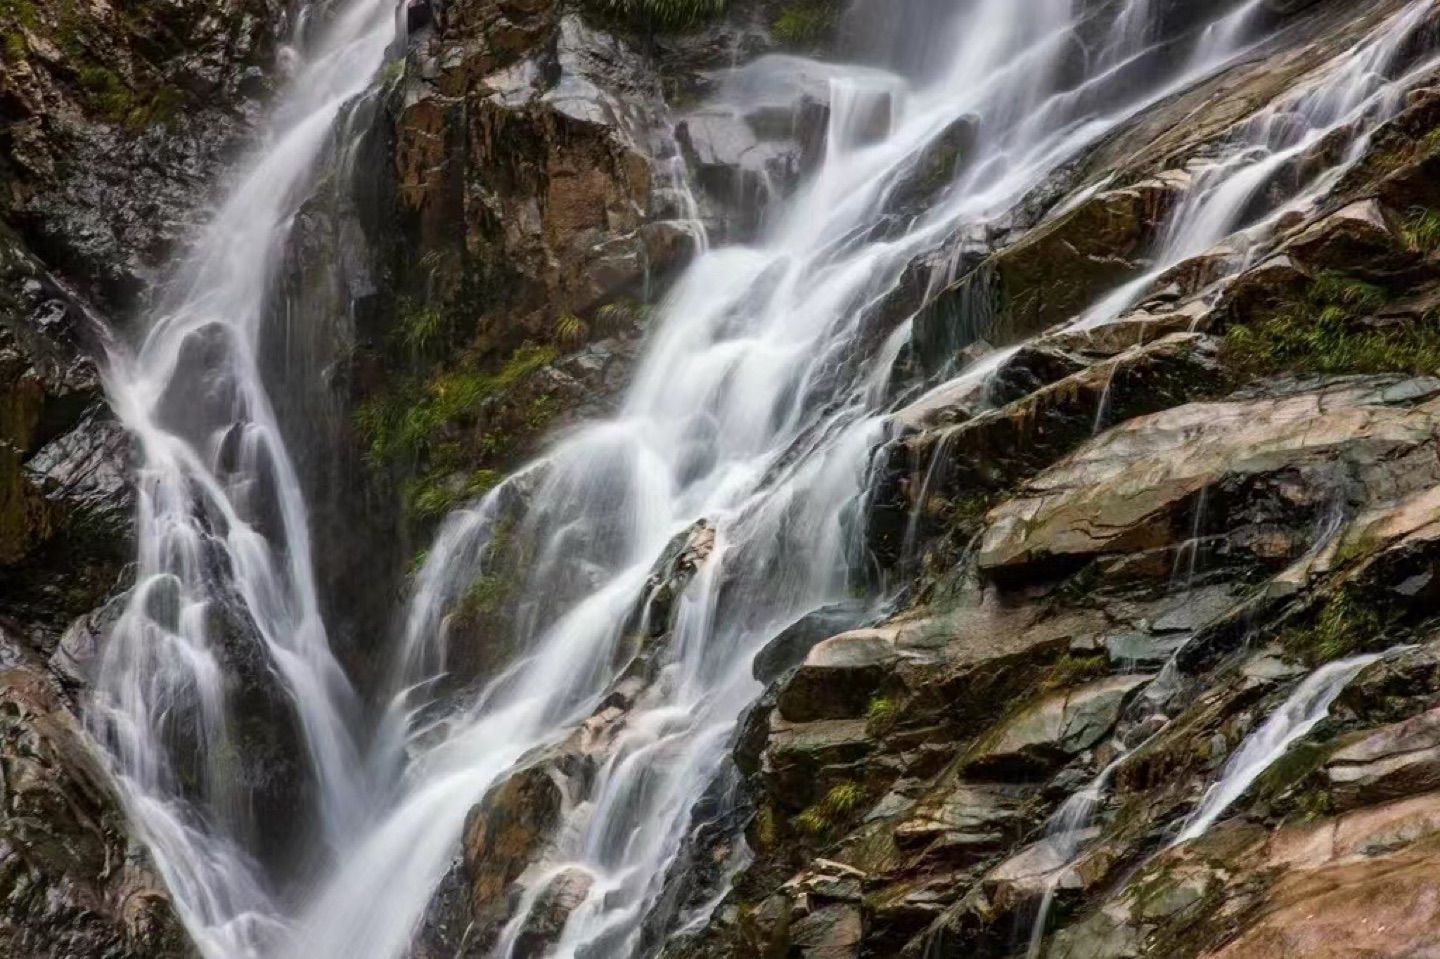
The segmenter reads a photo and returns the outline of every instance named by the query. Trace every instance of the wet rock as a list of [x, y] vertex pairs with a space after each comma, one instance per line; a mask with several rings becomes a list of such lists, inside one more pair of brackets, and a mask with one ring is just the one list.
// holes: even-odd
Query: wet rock
[[47, 676], [27, 667], [0, 670], [0, 763], [5, 771], [5, 789], [0, 800], [0, 873], [8, 877], [0, 906], [0, 952], [20, 959], [60, 956], [104, 956], [119, 959], [159, 959], [190, 956], [193, 952], [162, 884], [138, 846], [129, 837], [123, 813], [71, 710]]
[[979, 566], [993, 576], [1007, 577], [1021, 570], [1070, 565], [1096, 555], [1152, 550], [1173, 543], [1188, 533], [1178, 511], [1203, 491], [1225, 481], [1341, 460], [1360, 476], [1372, 475], [1377, 496], [1421, 480], [1422, 474], [1388, 470], [1384, 464], [1393, 456], [1412, 456], [1415, 467], [1425, 469], [1423, 451], [1431, 448], [1440, 407], [1434, 398], [1415, 405], [1389, 405], [1383, 384], [1359, 382], [1280, 398], [1191, 405], [1131, 421], [1100, 437], [1029, 483], [1022, 495], [992, 512], [978, 553]]
[[769, 793], [797, 811], [817, 800], [827, 786], [821, 774], [828, 767], [839, 767], [856, 762], [874, 751], [876, 745], [863, 720], [827, 720], [805, 723], [791, 723], [772, 713], [762, 771]]
[[1077, 688], [1049, 694], [1028, 706], [971, 750], [966, 759], [967, 769], [973, 774], [1017, 774], [1023, 776], [1066, 757], [1075, 755], [1100, 743], [1113, 728], [1131, 694], [1149, 681], [1150, 675], [1113, 676]]
[[780, 714], [790, 721], [803, 723], [823, 719], [850, 719], [863, 717], [868, 702], [884, 677], [902, 654], [896, 647], [898, 631], [895, 627], [878, 627], [841, 634], [820, 643], [811, 650], [797, 671], [782, 687], [777, 705]]
[[516, 939], [512, 954], [523, 959], [537, 959], [558, 941], [570, 916], [585, 900], [593, 884], [593, 877], [583, 870], [573, 868], [564, 870], [549, 881], [532, 906]]
[[953, 427], [933, 429], [903, 438], [890, 450], [872, 511], [872, 547], [883, 559], [893, 562], [918, 523], [922, 535], [948, 523], [952, 514], [964, 514], [966, 504], [984, 500], [988, 491], [1009, 488], [1017, 481], [1045, 467], [1095, 435], [1097, 426], [1120, 421], [1214, 393], [1223, 379], [1215, 357], [1214, 341], [1200, 334], [1174, 334], [1083, 369], [1006, 406], [980, 414]]
[[1400, 723], [1380, 728], [1332, 753], [1326, 762], [1325, 771], [1336, 808], [1343, 809], [1374, 804], [1440, 789], [1440, 710], [1431, 710]]
[[494, 789], [469, 813], [464, 831], [463, 846], [469, 885], [470, 910], [475, 924], [475, 939], [481, 943], [492, 942], [510, 916], [513, 904], [508, 898], [511, 885], [541, 852], [558, 820], [563, 799], [560, 788], [548, 769], [542, 766], [533, 766], [512, 775]]
[[[933, 429], [963, 422], [989, 409], [1003, 406], [1020, 400], [1044, 387], [1081, 371], [1086, 364], [1060, 350], [1045, 346], [1025, 345], [1005, 357], [995, 369], [983, 376], [961, 375], [929, 392], [894, 414], [892, 418], [897, 427], [905, 431]], [[974, 361], [983, 362], [983, 355]]]
[[894, 831], [896, 844], [904, 848], [923, 847], [928, 858], [944, 857], [947, 861], [969, 862], [1007, 847], [1030, 825], [1030, 819], [1025, 810], [1026, 790], [1012, 786], [957, 782], [932, 792], [916, 804]]
[[831, 604], [808, 613], [780, 633], [758, 652], [752, 664], [752, 675], [761, 682], [770, 683], [804, 661], [814, 646], [820, 642], [854, 627], [867, 613], [866, 603], [856, 602]]
[[817, 910], [795, 922], [790, 928], [790, 939], [792, 946], [803, 959], [859, 959], [863, 930], [860, 908], [852, 905], [831, 905]]
[[1379, 203], [1372, 200], [1351, 204], [1309, 227], [1285, 245], [1285, 251], [1297, 260], [1316, 269], [1337, 269], [1372, 280], [1385, 281], [1402, 277], [1418, 264], [1418, 254], [1406, 249], [1389, 224]]
[[980, 337], [998, 346], [1014, 343], [1080, 313], [1102, 293], [1143, 270], [1152, 239], [1168, 208], [1189, 184], [1184, 173], [1172, 173], [1125, 188], [1101, 193], [1028, 234], [1018, 243], [994, 255], [973, 272], [938, 295], [915, 319], [916, 346], [922, 356], [946, 356]]
[[102, 333], [93, 313], [11, 238], [0, 238], [0, 449], [0, 614], [34, 624], [45, 633], [47, 648], [71, 620], [99, 603], [111, 589], [129, 552], [129, 532], [133, 502], [129, 481], [130, 443], [106, 410], [91, 355]]

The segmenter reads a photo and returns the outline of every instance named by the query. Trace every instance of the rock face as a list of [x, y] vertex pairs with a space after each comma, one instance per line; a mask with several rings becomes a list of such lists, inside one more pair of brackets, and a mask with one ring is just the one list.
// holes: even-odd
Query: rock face
[[[959, 260], [959, 278], [916, 307], [914, 372], [934, 373], [898, 403], [872, 492], [869, 541], [876, 561], [909, 590], [889, 618], [820, 639], [761, 675], [772, 685], [737, 737], [735, 756], [755, 805], [746, 836], [754, 857], [702, 931], [671, 942], [667, 956], [1018, 956], [1034, 938], [1044, 957], [1412, 956], [1425, 953], [1435, 924], [1433, 867], [1440, 844], [1436, 601], [1440, 558], [1440, 353], [1430, 349], [1440, 271], [1413, 224], [1437, 201], [1429, 172], [1440, 117], [1430, 75], [1416, 77], [1406, 106], [1317, 204], [1253, 234], [1249, 250], [1213, 249], [1149, 277], [1133, 308], [1103, 322], [1074, 323], [1109, 290], [1148, 271], [1164, 217], [1194, 189], [1194, 158], [1336, 49], [1324, 35], [1373, 23], [1395, 4], [1355, 14], [1331, 3], [1272, 8], [1296, 20], [1293, 46], [1175, 98], [1182, 124], [1140, 117], [1078, 165], [1093, 187], [1076, 203]], [[1196, 839], [1173, 842], [1240, 748], [1316, 668], [1355, 653], [1384, 651]]]
[[5, 876], [0, 912], [0, 950], [19, 959], [67, 955], [146, 959], [192, 954], [188, 940], [171, 910], [169, 897], [128, 830], [104, 771], [99, 768], [67, 703], [54, 682], [40, 667], [11, 665], [0, 672], [0, 765], [6, 776], [0, 811], [0, 873]]

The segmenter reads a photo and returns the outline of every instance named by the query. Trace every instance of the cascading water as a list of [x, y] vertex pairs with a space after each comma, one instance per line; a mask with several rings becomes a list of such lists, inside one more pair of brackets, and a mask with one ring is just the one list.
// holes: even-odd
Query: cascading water
[[[1092, 327], [1111, 321], [1144, 298], [1160, 278], [1183, 261], [1205, 254], [1229, 240], [1227, 273], [1249, 267], [1252, 250], [1285, 214], [1308, 209], [1362, 157], [1374, 129], [1399, 111], [1414, 80], [1433, 69], [1437, 61], [1431, 57], [1393, 74], [1411, 39], [1428, 23], [1430, 12], [1423, 4], [1412, 4], [1392, 15], [1314, 78], [1244, 121], [1233, 134], [1229, 152], [1218, 161], [1202, 164], [1191, 171], [1193, 181], [1163, 229], [1153, 257], [1155, 268], [1102, 299], [1075, 323], [1079, 328]], [[1323, 144], [1331, 150], [1337, 137], [1344, 141], [1338, 162], [1319, 165], [1319, 171], [1303, 178], [1284, 202], [1268, 202], [1258, 215], [1253, 210], [1257, 196], [1287, 168], [1295, 166]], [[1225, 31], [1231, 34], [1254, 15], [1255, 3], [1239, 10]]]
[[1176, 845], [1202, 836], [1227, 808], [1295, 743], [1327, 716], [1331, 705], [1347, 686], [1363, 669], [1381, 658], [1383, 654], [1367, 654], [1336, 661], [1318, 669], [1300, 684], [1282, 706], [1245, 740], [1226, 764], [1221, 777], [1207, 792], [1174, 841]]
[[[254, 362], [261, 311], [290, 217], [305, 198], [347, 103], [366, 92], [396, 33], [388, 0], [353, 0], [328, 25], [277, 111], [273, 133], [185, 262], [136, 356], [116, 358], [109, 390], [143, 448], [138, 584], [107, 649], [94, 711], [133, 815], [206, 956], [400, 957], [455, 851], [467, 810], [520, 764], [539, 762], [611, 694], [633, 652], [627, 630], [670, 543], [703, 522], [708, 542], [670, 617], [667, 646], [651, 656], [623, 714], [606, 717], [595, 777], [565, 801], [564, 825], [496, 945], [508, 953], [549, 877], [582, 875], [581, 893], [551, 954], [622, 957], [647, 951], [646, 929], [692, 828], [692, 812], [723, 775], [737, 718], [760, 691], [749, 664], [767, 641], [808, 612], [876, 589], [866, 578], [861, 530], [869, 458], [886, 433], [885, 382], [907, 330], [881, 330], [886, 348], [857, 356], [875, 311], [914, 259], [998, 220], [1057, 169], [1151, 103], [1215, 71], [1243, 48], [1258, 2], [1225, 4], [1169, 38], [1156, 29], [1162, 4], [1138, 0], [1092, 9], [1077, 0], [1037, 0], [1019, 17], [1012, 0], [965, 0], [943, 25], [923, 22], [897, 47], [931, 51], [916, 72], [829, 66], [829, 129], [824, 160], [754, 246], [703, 249], [660, 306], [656, 330], [619, 416], [575, 432], [484, 500], [449, 517], [416, 580], [384, 720], [368, 725], [328, 646], [315, 595], [304, 503]], [[309, 809], [327, 838], [300, 891], [287, 893], [246, 822], [253, 799], [235, 768], [236, 716], [223, 649], [251, 636], [262, 666], [279, 674], [303, 739]], [[488, 545], [520, 501], [522, 518], [509, 535], [530, 544], [507, 664], [465, 702], [432, 699], [448, 661], [446, 613], [485, 566]], [[875, 230], [938, 137], [960, 122], [974, 122], [974, 143], [948, 190], [900, 230]], [[1328, 105], [1312, 127], [1379, 118], [1375, 91]], [[737, 71], [781, 70], [795, 58], [770, 58]], [[703, 904], [663, 919], [671, 929], [704, 912]], [[1226, 191], [1206, 187], [1194, 202], [1206, 210]], [[1101, 41], [1081, 51], [1076, 32]], [[1271, 154], [1304, 148], [1288, 140]]]
[[[343, 109], [368, 87], [396, 33], [395, 9], [388, 0], [358, 0], [335, 13], [294, 77], [265, 140], [162, 294], [146, 337], [134, 354], [113, 356], [107, 386], [118, 413], [140, 443], [138, 558], [135, 586], [104, 650], [91, 716], [98, 738], [110, 748], [128, 806], [201, 949], [212, 956], [268, 955], [283, 924], [283, 910], [261, 868], [253, 786], [245, 773], [244, 711], [256, 705], [244, 686], [278, 674], [301, 733], [305, 788], [314, 795], [295, 815], [316, 820], [333, 848], [361, 823], [369, 791], [353, 734], [358, 702], [329, 648], [317, 601], [305, 506], [255, 360], [266, 294], [292, 216], [307, 193]], [[236, 650], [249, 659], [250, 676], [236, 676]]]

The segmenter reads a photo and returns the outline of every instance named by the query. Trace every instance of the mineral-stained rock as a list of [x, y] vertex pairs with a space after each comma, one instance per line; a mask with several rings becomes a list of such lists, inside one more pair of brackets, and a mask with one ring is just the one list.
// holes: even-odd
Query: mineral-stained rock
[[492, 790], [468, 817], [463, 839], [466, 867], [470, 881], [470, 905], [476, 924], [478, 941], [490, 943], [508, 917], [513, 904], [507, 899], [510, 886], [530, 864], [550, 838], [550, 834], [559, 817], [563, 798], [560, 788], [548, 768], [538, 764], [513, 774]]

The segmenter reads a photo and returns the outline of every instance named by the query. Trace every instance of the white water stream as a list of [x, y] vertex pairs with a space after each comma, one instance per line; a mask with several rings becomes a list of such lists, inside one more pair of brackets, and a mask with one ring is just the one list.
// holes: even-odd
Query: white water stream
[[1337, 661], [1321, 667], [1300, 683], [1288, 699], [1257, 729], [1248, 736], [1226, 764], [1219, 781], [1212, 786], [1186, 822], [1173, 844], [1179, 844], [1199, 837], [1268, 769], [1291, 747], [1328, 715], [1329, 708], [1346, 687], [1365, 667], [1382, 658], [1383, 654], [1367, 654]]
[[[886, 434], [884, 385], [904, 330], [871, 357], [855, 355], [868, 307], [897, 287], [908, 262], [961, 232], [978, 234], [1066, 162], [1160, 98], [1214, 72], [1245, 47], [1257, 1], [1218, 5], [1211, 22], [1177, 40], [1154, 35], [1159, 0], [1125, 0], [1084, 56], [1074, 43], [1085, 5], [1076, 0], [1029, 0], [1022, 17], [1013, 0], [956, 0], [948, 22], [924, 23], [898, 46], [944, 50], [924, 71], [831, 68], [828, 149], [821, 165], [754, 244], [703, 250], [670, 291], [620, 414], [567, 436], [521, 476], [446, 521], [416, 581], [383, 719], [368, 719], [330, 651], [316, 596], [305, 504], [255, 363], [260, 321], [291, 218], [322, 173], [346, 106], [369, 89], [397, 32], [391, 0], [351, 0], [317, 28], [263, 141], [173, 279], [135, 355], [115, 358], [109, 393], [143, 448], [137, 585], [108, 645], [92, 712], [134, 817], [202, 950], [208, 958], [391, 959], [402, 955], [456, 850], [467, 811], [527, 755], [558, 742], [594, 711], [626, 664], [614, 662], [656, 562], [674, 538], [702, 519], [715, 529], [715, 546], [681, 596], [657, 672], [616, 727], [584, 794], [570, 796], [547, 871], [576, 870], [592, 880], [551, 954], [602, 959], [643, 953], [642, 929], [692, 828], [692, 812], [725, 767], [737, 718], [760, 691], [749, 664], [763, 644], [805, 613], [865, 590], [862, 516], [870, 455]], [[481, 692], [411, 729], [447, 661], [445, 612], [480, 574], [504, 497], [523, 484], [527, 507], [517, 535], [534, 545], [508, 664]], [[278, 873], [247, 776], [234, 648], [246, 648], [260, 674], [274, 673], [301, 735], [302, 789], [292, 812], [321, 836], [303, 883]], [[889, 201], [940, 135], [965, 116], [979, 118], [974, 148], [951, 188], [902, 231], [877, 235]], [[1313, 116], [1317, 131], [1356, 115], [1372, 125], [1391, 106], [1356, 67], [1357, 89]], [[1207, 184], [1192, 216], [1215, 227], [1175, 224], [1176, 253], [1234, 225], [1234, 213], [1210, 209], [1227, 191]], [[541, 888], [534, 881], [498, 947], [506, 953]], [[874, 131], [875, 101], [889, 101], [889, 130]]]

